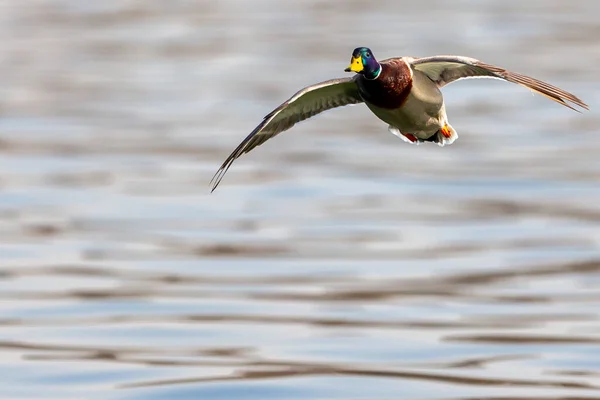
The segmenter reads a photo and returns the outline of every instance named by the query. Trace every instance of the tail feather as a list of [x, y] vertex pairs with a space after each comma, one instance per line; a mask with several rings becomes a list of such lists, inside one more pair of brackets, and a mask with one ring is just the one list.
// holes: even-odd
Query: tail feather
[[391, 126], [393, 125], [388, 126], [389, 131], [406, 142], [412, 144], [417, 145], [421, 144], [425, 142], [430, 142], [435, 143], [442, 147], [448, 145], [452, 144], [458, 137], [457, 133], [452, 126], [446, 123], [446, 125], [430, 137], [426, 139], [417, 138], [417, 137], [411, 134], [403, 134], [397, 127]]

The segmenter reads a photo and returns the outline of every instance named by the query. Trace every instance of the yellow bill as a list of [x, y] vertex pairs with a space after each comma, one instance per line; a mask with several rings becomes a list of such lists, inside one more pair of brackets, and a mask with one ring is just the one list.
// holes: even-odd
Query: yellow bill
[[362, 58], [360, 55], [356, 57], [352, 57], [350, 65], [345, 69], [345, 72], [354, 72], [358, 73], [362, 71], [364, 68], [362, 60]]

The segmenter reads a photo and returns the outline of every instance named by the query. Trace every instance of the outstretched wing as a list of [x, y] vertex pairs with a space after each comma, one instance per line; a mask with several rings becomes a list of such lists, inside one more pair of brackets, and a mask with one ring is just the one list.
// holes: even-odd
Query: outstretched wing
[[362, 102], [357, 86], [353, 78], [340, 78], [319, 83], [302, 89], [266, 116], [260, 124], [245, 138], [223, 163], [211, 181], [212, 187], [211, 192], [214, 191], [234, 161], [243, 154], [260, 145], [272, 137], [290, 128], [297, 123], [329, 109]]
[[416, 70], [422, 71], [440, 87], [460, 79], [469, 78], [495, 78], [518, 84], [545, 96], [550, 99], [576, 111], [577, 111], [569, 102], [585, 109], [589, 109], [588, 105], [574, 95], [559, 88], [539, 80], [520, 74], [508, 71], [502, 68], [488, 64], [472, 58], [457, 56], [434, 56], [430, 57], [413, 59], [410, 62]]

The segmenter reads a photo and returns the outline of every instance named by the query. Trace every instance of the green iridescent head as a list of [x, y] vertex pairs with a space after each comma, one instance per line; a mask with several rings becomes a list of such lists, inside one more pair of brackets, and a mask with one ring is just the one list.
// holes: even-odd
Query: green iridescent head
[[353, 51], [350, 65], [344, 70], [347, 72], [353, 72], [361, 74], [368, 79], [376, 79], [379, 75], [381, 71], [381, 65], [375, 58], [371, 50], [366, 47], [359, 47]]

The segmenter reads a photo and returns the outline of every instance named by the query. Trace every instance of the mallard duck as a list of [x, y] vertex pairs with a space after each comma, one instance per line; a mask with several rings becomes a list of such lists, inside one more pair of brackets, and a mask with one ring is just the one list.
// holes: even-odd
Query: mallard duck
[[212, 179], [212, 192], [218, 186], [226, 172], [237, 158], [299, 122], [329, 109], [352, 104], [363, 103], [381, 120], [389, 125], [388, 129], [398, 137], [411, 144], [430, 142], [443, 146], [451, 144], [458, 138], [457, 131], [448, 123], [443, 96], [440, 89], [449, 83], [466, 78], [496, 78], [521, 85], [577, 112], [574, 106], [589, 109], [583, 101], [574, 95], [545, 82], [467, 57], [447, 55], [421, 58], [401, 57], [377, 61], [370, 48], [360, 47], [353, 51], [350, 64], [344, 71], [356, 73], [352, 77], [329, 80], [303, 88], [267, 115], [262, 121], [238, 146], [223, 163]]

